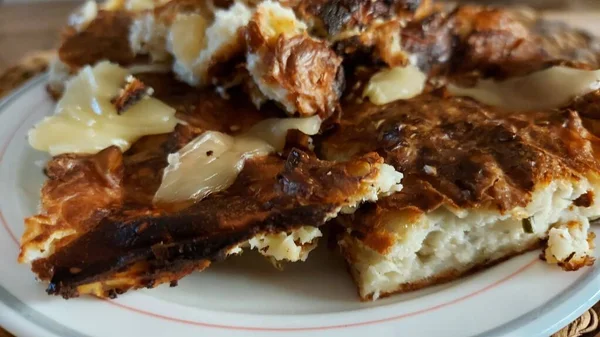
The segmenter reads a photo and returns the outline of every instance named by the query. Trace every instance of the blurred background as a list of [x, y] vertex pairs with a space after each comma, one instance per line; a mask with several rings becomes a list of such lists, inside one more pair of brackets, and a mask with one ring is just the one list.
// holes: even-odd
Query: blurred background
[[[61, 27], [65, 24], [68, 13], [81, 4], [83, 0], [76, 1], [68, 0], [0, 0], [0, 72], [21, 59], [28, 51], [52, 49], [56, 44]], [[496, 5], [527, 5], [537, 9], [559, 13], [563, 16], [567, 13], [582, 13], [589, 19], [600, 22], [600, 0], [469, 0], [459, 0], [451, 2], [465, 3], [469, 2], [474, 3]], [[576, 23], [580, 20], [578, 15], [573, 15], [570, 23]]]

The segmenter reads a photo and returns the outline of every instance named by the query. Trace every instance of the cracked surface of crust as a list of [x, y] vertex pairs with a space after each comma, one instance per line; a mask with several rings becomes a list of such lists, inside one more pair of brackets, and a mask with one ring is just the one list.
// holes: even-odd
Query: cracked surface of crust
[[[291, 230], [308, 223], [315, 226], [322, 224], [346, 203], [348, 196], [361, 195], [368, 187], [363, 185], [363, 181], [370, 181], [377, 176], [382, 160], [377, 154], [367, 155], [347, 163], [332, 163], [322, 162], [299, 150], [292, 150], [285, 160], [275, 155], [249, 160], [234, 184], [227, 190], [209, 197], [195, 204], [177, 211], [128, 206], [126, 199], [105, 209], [81, 199], [78, 205], [79, 212], [84, 213], [88, 206], [95, 206], [87, 226], [83, 227], [69, 226], [75, 233], [49, 257], [34, 260], [32, 268], [41, 280], [50, 281], [48, 292], [68, 297], [78, 296], [85, 289], [96, 289], [91, 285], [99, 282], [106, 285], [99, 296], [110, 296], [112, 291], [123, 292], [130, 288], [144, 287], [178, 279], [199, 266], [203, 268], [211, 261], [217, 261], [226, 257], [228, 250], [258, 234]], [[61, 208], [61, 213], [47, 213], [43, 215], [62, 221], [65, 213], [64, 196], [76, 201], [82, 187], [71, 182], [68, 194], [61, 194], [61, 199], [47, 202]], [[46, 186], [53, 187], [59, 184], [58, 180], [50, 179]], [[103, 199], [103, 193], [94, 193], [94, 198]], [[73, 163], [66, 162], [66, 171]], [[113, 147], [104, 151], [119, 151]], [[89, 160], [89, 158], [72, 158], [76, 160]], [[51, 225], [46, 234], [53, 233]], [[120, 282], [107, 282], [121, 278]], [[112, 162], [103, 165], [116, 165]], [[59, 182], [65, 184], [65, 178]]]
[[502, 213], [527, 204], [535, 187], [556, 179], [599, 175], [600, 165], [596, 159], [600, 143], [598, 139], [585, 129], [578, 114], [571, 110], [520, 114], [505, 114], [469, 99], [436, 96], [434, 92], [409, 100], [376, 106], [368, 102], [345, 106], [345, 116], [338, 129], [322, 143], [321, 152], [326, 159], [341, 159], [372, 151], [380, 153], [388, 163], [404, 174], [402, 191], [378, 201], [376, 205], [362, 208], [349, 217], [358, 231], [368, 232], [378, 227], [387, 211], [407, 211], [422, 214], [444, 205], [457, 209], [488, 208]]
[[[184, 203], [157, 208], [152, 205], [152, 199], [159, 185], [167, 154], [176, 151], [203, 131], [212, 130], [238, 134], [269, 115], [269, 111], [259, 111], [247, 100], [225, 100], [212, 91], [201, 91], [185, 86], [172, 86], [167, 75], [147, 74], [139, 78], [155, 89], [155, 98], [178, 101], [178, 117], [189, 124], [177, 126], [174, 133], [142, 137], [124, 154], [118, 148], [110, 147], [94, 155], [61, 155], [52, 159], [45, 168], [48, 179], [42, 190], [42, 213], [26, 220], [27, 230], [22, 239], [21, 262], [33, 262], [33, 271], [44, 281], [50, 281], [48, 292], [69, 298], [83, 294], [113, 297], [129, 289], [154, 286], [175, 281], [195, 270], [206, 268], [211, 262], [225, 258], [230, 249], [260, 233], [285, 232], [307, 225], [318, 226], [337, 214], [342, 207], [371, 193], [374, 179], [378, 177], [384, 159], [373, 153], [342, 163], [320, 161], [312, 154], [288, 146], [283, 156], [273, 155], [248, 160], [233, 186], [194, 204]], [[300, 137], [298, 145], [306, 145], [306, 140]], [[298, 138], [292, 134], [289, 140]]]
[[[571, 28], [562, 23], [547, 21], [535, 15], [525, 15], [515, 10], [465, 5], [453, 9], [438, 8], [417, 19], [397, 24], [403, 28], [387, 32], [367, 30], [361, 34], [337, 41], [335, 49], [351, 63], [376, 65], [381, 63], [394, 66], [394, 59], [385, 56], [385, 50], [377, 44], [384, 34], [388, 41], [397, 37], [401, 42], [402, 53], [412, 56], [412, 61], [422, 69], [433, 74], [465, 75], [472, 73], [487, 77], [498, 77], [519, 76], [557, 64], [587, 69], [600, 67], [600, 48], [597, 38], [583, 31]], [[384, 23], [390, 25], [394, 20]]]
[[327, 42], [313, 38], [306, 33], [304, 24], [293, 17], [293, 12], [279, 6], [265, 7], [259, 7], [247, 27], [245, 33], [248, 53], [247, 60], [247, 67], [254, 81], [265, 96], [283, 105], [289, 114], [293, 115], [308, 116], [319, 114], [323, 119], [333, 114], [338, 107], [338, 103], [344, 84], [343, 72], [340, 66], [342, 61], [329, 46]]
[[378, 0], [374, 1], [368, 0], [326, 0], [306, 1], [298, 0], [291, 3], [297, 2], [294, 6], [296, 11], [302, 19], [311, 22], [316, 33], [329, 38], [333, 38], [344, 31], [363, 28], [369, 25], [376, 20], [383, 20], [400, 17], [411, 17], [421, 15], [429, 9], [430, 5], [430, 0], [400, 0], [384, 1]]

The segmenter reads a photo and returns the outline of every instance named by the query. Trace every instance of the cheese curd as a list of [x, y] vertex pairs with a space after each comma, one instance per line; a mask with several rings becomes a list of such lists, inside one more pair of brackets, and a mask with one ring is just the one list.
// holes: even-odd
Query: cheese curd
[[245, 161], [256, 156], [263, 156], [276, 151], [283, 150], [288, 129], [297, 129], [309, 135], [318, 133], [322, 120], [317, 116], [307, 118], [268, 119], [258, 123], [247, 132], [237, 137], [214, 131], [205, 132], [184, 147], [179, 152], [168, 155], [168, 166], [164, 171], [161, 185], [155, 195], [154, 202], [158, 204], [184, 201], [203, 198], [211, 194], [228, 188], [234, 181], [243, 168]]
[[28, 136], [30, 145], [37, 150], [45, 151], [54, 156], [64, 153], [95, 153], [114, 144], [124, 151], [128, 149], [132, 143], [143, 136], [171, 132], [174, 128], [178, 121], [175, 117], [175, 110], [157, 99], [149, 97], [143, 99], [135, 104], [119, 115], [112, 101], [118, 96], [126, 82], [126, 78], [130, 75], [127, 70], [109, 62], [102, 62], [93, 67], [86, 66], [74, 77], [67, 82], [65, 92], [57, 104], [54, 115], [45, 118], [29, 131]]
[[371, 102], [378, 105], [386, 104], [398, 100], [412, 98], [422, 93], [427, 79], [427, 76], [414, 65], [409, 65], [398, 67], [382, 70], [371, 77], [363, 93], [363, 97], [368, 97]]
[[593, 71], [576, 69], [560, 66], [556, 66], [524, 76], [512, 78], [503, 81], [487, 80], [479, 80], [475, 86], [468, 88], [464, 88], [451, 84], [447, 88], [452, 95], [470, 97], [482, 103], [503, 108], [509, 110], [536, 110], [556, 108], [563, 106], [576, 96], [584, 95], [600, 88], [600, 70]]

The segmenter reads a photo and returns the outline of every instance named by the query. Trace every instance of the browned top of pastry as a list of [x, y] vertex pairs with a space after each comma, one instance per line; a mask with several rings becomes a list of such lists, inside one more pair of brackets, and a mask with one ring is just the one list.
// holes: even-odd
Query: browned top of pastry
[[[474, 72], [478, 75], [500, 77], [521, 75], [553, 65], [560, 64], [581, 68], [600, 68], [600, 49], [597, 38], [583, 31], [569, 27], [562, 23], [546, 21], [530, 13], [528, 14], [514, 10], [465, 5], [453, 9], [439, 8], [416, 20], [411, 20], [405, 25], [393, 20], [376, 25], [360, 34], [338, 41], [335, 48], [340, 54], [346, 56], [346, 63], [362, 65], [385, 64], [392, 66], [401, 65], [402, 55], [406, 57], [410, 55], [420, 68], [435, 73], [462, 75]], [[399, 40], [402, 47], [394, 58], [389, 54], [390, 47], [383, 42], [395, 39]]]
[[345, 115], [338, 128], [322, 142], [321, 151], [325, 159], [343, 159], [354, 155], [375, 151], [404, 175], [402, 191], [379, 201], [371, 207], [363, 207], [354, 214], [354, 222], [360, 231], [377, 227], [385, 213], [408, 211], [419, 214], [433, 210], [442, 205], [457, 209], [484, 208], [503, 212], [528, 204], [535, 189], [556, 179], [577, 179], [582, 176], [597, 175], [600, 170], [600, 165], [595, 157], [600, 141], [585, 129], [578, 114], [572, 110], [519, 114], [506, 114], [468, 99], [445, 97], [431, 93], [406, 101], [398, 101], [382, 106], [366, 103], [345, 106]]
[[431, 1], [427, 0], [318, 0], [290, 0], [292, 4], [301, 18], [310, 22], [315, 26], [316, 32], [323, 36], [333, 37], [345, 30], [360, 29], [369, 25], [376, 19], [383, 20], [393, 18], [405, 17], [409, 18], [419, 14], [428, 10]]
[[[195, 203], [158, 208], [152, 204], [152, 199], [161, 182], [162, 171], [167, 164], [167, 155], [178, 150], [196, 136], [209, 129], [237, 135], [278, 110], [265, 108], [260, 112], [246, 99], [224, 99], [210, 90], [199, 90], [185, 86], [170, 86], [170, 76], [153, 74], [138, 77], [144, 84], [155, 88], [154, 96], [165, 101], [178, 101], [177, 116], [188, 123], [178, 125], [173, 133], [143, 137], [124, 153], [114, 146], [93, 155], [67, 154], [54, 157], [46, 166], [47, 181], [42, 190], [42, 213], [26, 219], [26, 231], [22, 240], [22, 253], [43, 247], [53, 235], [66, 235], [50, 243], [50, 257], [34, 260], [33, 269], [40, 279], [51, 282], [47, 292], [68, 297], [76, 296], [81, 292], [90, 292], [100, 296], [111, 296], [129, 289], [175, 281], [194, 270], [207, 267], [211, 261], [223, 258], [229, 249], [259, 233], [275, 231], [290, 231], [304, 225], [320, 226], [351, 200], [361, 200], [379, 173], [383, 159], [373, 152], [344, 163], [320, 161], [313, 153], [289, 147], [282, 155], [273, 155], [247, 160], [242, 171], [231, 187]], [[302, 145], [305, 139], [292, 132], [288, 138]], [[105, 288], [84, 288], [93, 283]]]
[[130, 26], [132, 21], [131, 14], [123, 11], [106, 11], [100, 10], [96, 18], [92, 20], [86, 28], [78, 32], [74, 28], [68, 27], [63, 35], [62, 43], [58, 50], [59, 59], [73, 69], [77, 69], [86, 65], [93, 65], [102, 60], [108, 60], [123, 65], [128, 65], [132, 63], [136, 60], [136, 56], [130, 47], [128, 38]]
[[[189, 207], [175, 212], [146, 207], [129, 207], [119, 198], [113, 203], [104, 202], [108, 197], [104, 191], [128, 194], [116, 175], [103, 171], [101, 167], [115, 167], [119, 172], [124, 170], [118, 149], [111, 147], [93, 156], [61, 156], [53, 160], [48, 169], [50, 178], [44, 190], [67, 184], [70, 188], [55, 199], [49, 195], [45, 196], [45, 206], [54, 211], [43, 216], [57, 217], [58, 224], [70, 220], [63, 227], [84, 232], [77, 235], [48, 258], [34, 260], [33, 269], [41, 279], [50, 281], [49, 293], [70, 297], [78, 295], [76, 287], [111, 277], [117, 272], [142, 262], [147, 263], [147, 275], [153, 275], [162, 268], [172, 272], [171, 266], [186, 261], [221, 260], [227, 250], [259, 233], [291, 230], [306, 224], [319, 226], [352, 196], [365, 193], [367, 188], [362, 181], [376, 178], [382, 160], [376, 153], [369, 154], [345, 163], [323, 162], [299, 150], [292, 150], [286, 159], [273, 155], [247, 161], [242, 172], [232, 186]], [[151, 279], [139, 274], [130, 286], [119, 288], [122, 292], [128, 288], [146, 286]], [[80, 218], [67, 218], [71, 211], [87, 215], [85, 225]], [[75, 198], [77, 203], [68, 203], [68, 198], [85, 192], [90, 198]], [[72, 176], [85, 176], [84, 180], [72, 181]], [[52, 235], [54, 227], [47, 227], [49, 231], [39, 235]], [[89, 185], [98, 185], [97, 189], [90, 192]]]

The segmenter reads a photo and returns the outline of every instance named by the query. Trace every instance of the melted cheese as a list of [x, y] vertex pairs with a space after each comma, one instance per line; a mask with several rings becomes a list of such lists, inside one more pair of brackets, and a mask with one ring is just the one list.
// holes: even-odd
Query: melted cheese
[[157, 7], [161, 6], [170, 1], [168, 0], [129, 0], [125, 2], [125, 9], [129, 11], [137, 12], [140, 11], [153, 9]]
[[35, 149], [48, 152], [53, 156], [64, 153], [95, 153], [114, 144], [124, 150], [128, 149], [132, 143], [143, 136], [171, 132], [177, 123], [174, 109], [154, 98], [144, 98], [119, 116], [115, 107], [111, 102], [119, 93], [125, 83], [125, 79], [129, 74], [127, 70], [108, 62], [102, 62], [93, 67], [87, 66], [82, 69], [79, 74], [67, 82], [66, 89], [62, 97], [58, 102], [53, 116], [47, 117], [30, 130], [28, 136], [30, 145]]
[[378, 105], [386, 104], [401, 99], [409, 99], [421, 94], [425, 86], [427, 76], [415, 66], [411, 65], [403, 67], [396, 67], [380, 71], [371, 77], [363, 93], [363, 97], [368, 97], [371, 102]]
[[171, 0], [106, 0], [102, 5], [103, 10], [111, 11], [124, 10], [136, 12], [153, 9], [161, 6], [169, 2]]
[[297, 19], [293, 10], [282, 6], [280, 3], [271, 1], [266, 1], [257, 6], [256, 14], [261, 31], [268, 39], [283, 35], [287, 37], [296, 35], [306, 31], [307, 27], [305, 23]]
[[[166, 48], [174, 57], [173, 72], [183, 81], [190, 85], [208, 85], [212, 83], [207, 75], [209, 68], [217, 62], [223, 62], [239, 53], [239, 29], [248, 24], [252, 12], [250, 8], [241, 2], [237, 2], [227, 9], [216, 10], [212, 21], [198, 14], [179, 14], [169, 28]], [[133, 31], [130, 40], [134, 49], [138, 47], [142, 30], [152, 31], [140, 23]], [[150, 26], [154, 24], [150, 22]]]
[[537, 110], [561, 107], [577, 96], [586, 94], [600, 88], [600, 70], [592, 71], [556, 66], [521, 77], [510, 78], [504, 81], [481, 80], [472, 88], [463, 88], [450, 84], [447, 88], [452, 95], [470, 97], [487, 105], [496, 106], [509, 110]]
[[184, 201], [203, 198], [211, 194], [225, 189], [231, 185], [243, 168], [245, 160], [258, 156], [263, 156], [276, 151], [283, 150], [288, 129], [297, 129], [309, 135], [313, 135], [319, 132], [321, 121], [317, 115], [309, 118], [267, 119], [255, 125], [247, 132], [238, 136], [231, 136], [220, 132], [210, 131], [204, 133], [185, 146], [179, 152], [168, 155], [168, 165], [164, 171], [161, 185], [155, 195], [154, 200], [156, 204]]
[[200, 14], [178, 14], [170, 28], [169, 35], [167, 41], [167, 48], [175, 58], [175, 62], [173, 66], [174, 72], [187, 83], [195, 84], [198, 81], [193, 74], [193, 66], [194, 62], [206, 44], [205, 33], [208, 23], [206, 19]]
[[318, 133], [321, 125], [321, 119], [317, 116], [306, 118], [299, 118], [267, 119], [256, 124], [246, 134], [255, 137], [260, 138], [271, 145], [278, 151], [283, 150], [288, 130], [292, 130], [293, 129], [302, 131], [305, 135], [314, 135]]

